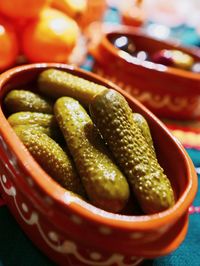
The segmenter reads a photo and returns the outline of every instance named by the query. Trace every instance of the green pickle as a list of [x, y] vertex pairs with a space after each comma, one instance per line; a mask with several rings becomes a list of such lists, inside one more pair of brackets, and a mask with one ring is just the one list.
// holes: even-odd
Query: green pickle
[[52, 138], [57, 142], [62, 145], [64, 143], [64, 139], [62, 134], [58, 126], [55, 118], [54, 115], [34, 112], [18, 112], [13, 114], [8, 117], [8, 121], [12, 127], [19, 126], [24, 126], [24, 128], [28, 126], [32, 128], [34, 128], [41, 131], [46, 134]]
[[97, 94], [105, 90], [107, 90], [107, 88], [103, 86], [71, 74], [64, 71], [59, 70], [55, 69], [49, 69], [42, 72], [41, 72], [38, 78], [38, 87], [40, 92], [48, 96], [50, 96], [54, 98], [58, 98], [64, 96], [68, 96], [74, 98], [78, 100], [82, 103], [88, 105], [94, 97]]
[[51, 136], [51, 139], [53, 134], [51, 128], [49, 127], [44, 127], [36, 125], [17, 125], [12, 127], [14, 128], [13, 129], [15, 129], [15, 127], [17, 127], [17, 129], [22, 131], [27, 129], [28, 127], [31, 131], [31, 129], [34, 130], [38, 130], [36, 131], [41, 132], [47, 134], [50, 138]]
[[85, 193], [79, 177], [76, 171], [74, 164], [69, 155], [65, 152], [63, 150], [56, 142], [44, 133], [28, 126], [15, 126], [13, 129], [34, 158], [47, 173], [56, 181], [62, 186], [68, 190], [83, 196]]
[[36, 112], [18, 112], [13, 114], [8, 117], [8, 121], [12, 127], [19, 125], [35, 125], [45, 127], [56, 127], [57, 125], [55, 117], [51, 114], [47, 114]]
[[135, 123], [140, 128], [141, 132], [146, 140], [148, 144], [155, 156], [156, 156], [155, 149], [153, 143], [152, 137], [151, 135], [149, 126], [146, 120], [141, 114], [137, 113], [133, 113], [133, 119]]
[[109, 147], [116, 161], [126, 176], [133, 191], [144, 213], [151, 214], [163, 211], [174, 205], [175, 200], [173, 190], [170, 181], [164, 173], [164, 171], [158, 162], [156, 157], [149, 146], [140, 129], [134, 121], [132, 112], [125, 98], [119, 93], [111, 89], [103, 92], [95, 97], [89, 108], [93, 120]]
[[89, 115], [76, 99], [68, 97], [62, 97], [57, 100], [54, 107], [54, 112], [61, 130], [64, 136], [71, 154], [73, 158], [88, 197], [92, 204], [107, 211], [118, 212], [124, 208], [129, 198], [129, 186], [124, 176], [119, 169], [114, 163]]
[[53, 114], [53, 104], [50, 100], [31, 91], [25, 90], [11, 90], [6, 96], [4, 100], [4, 104], [7, 112], [12, 113], [24, 111], [38, 112], [51, 114], [52, 112]]

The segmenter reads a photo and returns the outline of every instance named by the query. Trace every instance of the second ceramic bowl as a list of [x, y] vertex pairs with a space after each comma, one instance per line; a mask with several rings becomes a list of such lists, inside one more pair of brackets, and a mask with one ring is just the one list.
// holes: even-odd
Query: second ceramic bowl
[[187, 53], [193, 57], [195, 61], [200, 62], [200, 54], [181, 46], [180, 44], [159, 40], [149, 36], [142, 31], [141, 30], [126, 26], [120, 26], [108, 27], [106, 31], [106, 26], [96, 35], [100, 34], [97, 41], [91, 45], [90, 49], [95, 61], [93, 71], [111, 81], [118, 84], [123, 89], [139, 100], [155, 114], [161, 118], [186, 119], [193, 119], [200, 118], [200, 74], [194, 73], [193, 72], [166, 66], [148, 61], [143, 61], [137, 60], [127, 53], [117, 48], [109, 40], [118, 36], [128, 36], [135, 43], [137, 50], [145, 51], [150, 55], [159, 50], [166, 49], [176, 49]]

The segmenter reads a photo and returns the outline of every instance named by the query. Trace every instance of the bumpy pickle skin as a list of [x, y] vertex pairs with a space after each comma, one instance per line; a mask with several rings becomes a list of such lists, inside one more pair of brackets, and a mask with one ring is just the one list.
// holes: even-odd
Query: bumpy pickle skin
[[47, 135], [52, 138], [52, 133], [53, 135], [51, 128], [48, 127], [44, 127], [35, 125], [16, 125], [18, 126], [13, 126], [13, 128], [17, 127], [18, 130], [23, 131], [27, 129], [34, 130], [35, 130], [39, 132], [45, 133]]
[[140, 129], [142, 134], [146, 140], [148, 144], [155, 156], [156, 156], [155, 148], [154, 147], [152, 137], [151, 135], [149, 126], [146, 120], [141, 114], [137, 113], [133, 113], [133, 119], [135, 123]]
[[55, 69], [49, 69], [42, 72], [41, 72], [38, 78], [38, 85], [39, 91], [45, 95], [50, 96], [54, 98], [58, 98], [64, 96], [68, 96], [76, 99], [82, 103], [83, 104], [88, 105], [91, 101], [95, 95], [107, 89], [106, 87], [102, 86], [79, 77], [63, 71]]
[[28, 90], [11, 90], [6, 96], [4, 100], [4, 103], [6, 111], [11, 114], [12, 113], [24, 111], [39, 112], [43, 113], [52, 114], [53, 112], [53, 102], [46, 98]]
[[13, 127], [18, 126], [28, 126], [34, 128], [34, 127], [41, 131], [45, 133], [52, 138], [57, 142], [62, 145], [64, 143], [64, 139], [62, 134], [58, 126], [55, 118], [53, 114], [47, 114], [35, 112], [18, 112], [9, 116], [8, 119], [9, 124]]
[[[62, 134], [59, 129], [58, 127], [46, 127], [35, 125], [16, 125], [16, 128], [17, 126], [19, 130], [21, 127], [21, 130], [26, 130], [27, 128], [36, 130], [46, 134], [47, 135], [54, 140], [60, 145], [62, 146], [64, 144], [64, 140]], [[15, 127], [14, 125], [13, 128]]]
[[96, 96], [90, 106], [91, 117], [101, 133], [121, 169], [125, 174], [136, 197], [144, 213], [151, 214], [166, 210], [167, 209], [174, 205], [174, 193], [170, 182], [156, 158], [141, 132], [141, 129], [134, 123], [132, 110], [130, 108], [125, 98], [119, 93], [113, 90], [109, 90]]
[[85, 194], [79, 177], [77, 173], [74, 165], [71, 159], [67, 153], [63, 151], [63, 149], [52, 139], [44, 133], [33, 128], [26, 126], [28, 127], [15, 126], [13, 129], [21, 140], [25, 146], [34, 158], [49, 175], [62, 186], [68, 190], [73, 192], [82, 196]]
[[56, 127], [56, 121], [54, 115], [50, 114], [46, 114], [37, 112], [18, 112], [13, 114], [8, 117], [8, 121], [13, 128], [13, 126], [22, 125], [35, 125], [45, 127]]
[[114, 163], [109, 154], [97, 130], [88, 114], [78, 101], [69, 97], [62, 97], [57, 100], [54, 107], [54, 111], [56, 118], [65, 138], [67, 144], [76, 166], [90, 202], [96, 206], [107, 211], [116, 213], [123, 209], [127, 202], [129, 197], [129, 187], [125, 177]]

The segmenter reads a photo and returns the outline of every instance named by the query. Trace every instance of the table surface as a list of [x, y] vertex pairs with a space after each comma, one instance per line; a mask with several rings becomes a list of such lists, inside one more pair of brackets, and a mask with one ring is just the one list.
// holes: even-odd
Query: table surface
[[[10, 213], [0, 196], [0, 266], [49, 266], [56, 265], [38, 250], [23, 232]], [[177, 250], [173, 252], [169, 255], [158, 259], [145, 261], [144, 265], [165, 266], [185, 266], [183, 265], [192, 266], [200, 266], [200, 245], [199, 247], [200, 239], [200, 189], [198, 189], [197, 195], [190, 209], [189, 226], [187, 235], [184, 241]], [[178, 124], [173, 121], [164, 121], [171, 131], [182, 143], [185, 147], [195, 166], [198, 174], [198, 179], [200, 176], [200, 120], [186, 125]], [[177, 31], [182, 31], [180, 35], [184, 44], [189, 45], [198, 44], [198, 38], [194, 35], [194, 31], [192, 29], [188, 29], [188, 31], [183, 31], [183, 29], [174, 29], [173, 35]], [[118, 17], [116, 17], [116, 10], [110, 9], [108, 13], [106, 13], [106, 19], [117, 21]], [[82, 67], [87, 69], [90, 67], [91, 57], [86, 63]]]

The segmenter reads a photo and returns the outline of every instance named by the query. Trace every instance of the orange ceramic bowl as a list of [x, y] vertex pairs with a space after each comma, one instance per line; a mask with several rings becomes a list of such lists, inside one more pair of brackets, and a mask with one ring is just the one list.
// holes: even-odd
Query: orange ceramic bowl
[[135, 59], [127, 53], [122, 51], [114, 46], [109, 40], [111, 37], [123, 35], [128, 36], [133, 40], [136, 46], [137, 50], [144, 51], [151, 55], [157, 51], [164, 49], [177, 49], [187, 53], [192, 56], [193, 56], [194, 60], [200, 62], [200, 52], [199, 54], [193, 50], [185, 48], [176, 43], [159, 40], [149, 36], [141, 30], [132, 27], [124, 26], [117, 26], [113, 27], [108, 27], [108, 30], [104, 29], [99, 42], [91, 46], [91, 52], [95, 60], [95, 62], [93, 70], [100, 75], [115, 82], [122, 88], [140, 101], [155, 114], [161, 118], [186, 119], [193, 119], [200, 118], [200, 74], [194, 73], [193, 72], [166, 66], [148, 61], [140, 61]]
[[185, 238], [188, 224], [188, 209], [194, 198], [197, 188], [197, 178], [194, 167], [182, 145], [173, 137], [165, 126], [149, 111], [134, 98], [113, 84], [91, 73], [62, 64], [47, 64], [34, 64], [17, 67], [6, 72], [0, 76], [0, 97], [2, 106], [4, 97], [9, 90], [35, 81], [39, 73], [45, 69], [54, 67], [74, 74], [89, 80], [116, 90], [125, 96], [134, 112], [138, 112], [145, 116], [151, 129], [158, 159], [172, 183], [176, 197], [176, 204], [171, 208], [165, 211], [151, 215], [130, 216], [110, 213], [99, 209], [88, 203], [76, 197], [56, 183], [50, 176], [45, 173], [32, 157], [18, 138], [8, 123], [1, 107], [0, 110], [0, 190], [10, 210], [24, 231], [37, 246], [49, 257], [60, 265], [135, 265], [145, 258], [153, 258], [168, 254], [177, 248]]

